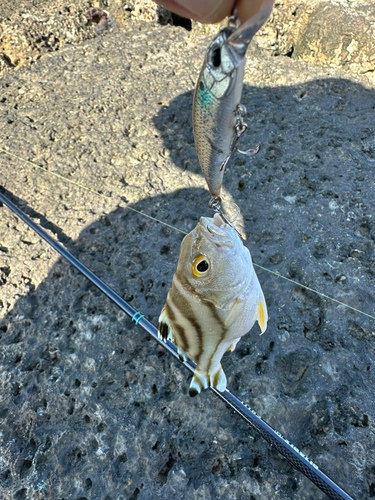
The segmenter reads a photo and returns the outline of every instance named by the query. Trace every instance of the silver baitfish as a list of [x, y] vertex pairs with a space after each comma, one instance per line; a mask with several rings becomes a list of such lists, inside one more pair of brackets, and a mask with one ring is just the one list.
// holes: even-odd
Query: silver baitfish
[[262, 333], [266, 330], [268, 315], [263, 293], [253, 266], [249, 250], [244, 246], [236, 231], [231, 225], [224, 223], [219, 214], [215, 214], [213, 219], [202, 217], [194, 230], [183, 239], [176, 271], [174, 275], [165, 305], [159, 317], [159, 335], [164, 341], [168, 339], [176, 343], [181, 359], [194, 361], [197, 365], [189, 389], [190, 396], [194, 396], [211, 385], [221, 391], [226, 390], [227, 380], [220, 363], [225, 352], [234, 350], [239, 339], [247, 333], [257, 320]]
[[[246, 59], [245, 54], [248, 46], [255, 33], [260, 29], [270, 14], [272, 7], [268, 7], [259, 12], [245, 23], [239, 26], [239, 21], [234, 17], [229, 18], [227, 27], [220, 31], [209, 46], [205, 58], [196, 86], [193, 104], [193, 125], [195, 144], [200, 164], [212, 197], [210, 205], [214, 210], [221, 205], [220, 195], [225, 167], [231, 155], [236, 148], [238, 139], [247, 128], [244, 118], [246, 114], [246, 108], [240, 104]], [[249, 156], [257, 152], [257, 150], [240, 151]]]

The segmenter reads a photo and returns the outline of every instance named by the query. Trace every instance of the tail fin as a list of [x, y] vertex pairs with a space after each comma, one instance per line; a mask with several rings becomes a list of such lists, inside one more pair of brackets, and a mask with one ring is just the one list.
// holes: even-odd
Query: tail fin
[[220, 364], [218, 369], [215, 373], [210, 375], [206, 372], [201, 372], [196, 369], [194, 373], [189, 389], [189, 396], [193, 397], [200, 393], [203, 390], [209, 387], [213, 387], [221, 392], [225, 391], [227, 384], [227, 380], [224, 372]]

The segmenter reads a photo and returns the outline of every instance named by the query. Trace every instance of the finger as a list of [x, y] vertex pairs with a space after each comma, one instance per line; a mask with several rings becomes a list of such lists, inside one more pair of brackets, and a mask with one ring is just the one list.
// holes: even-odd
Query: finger
[[[232, 0], [156, 0], [156, 2], [171, 11], [183, 17], [189, 18], [204, 23], [215, 23], [220, 21], [226, 17], [231, 15], [235, 2]], [[274, 0], [237, 0], [237, 16], [242, 23], [254, 15], [259, 11], [274, 4]]]
[[183, 17], [189, 18], [202, 23], [215, 23], [220, 21], [230, 14], [232, 10], [234, 1], [232, 0], [156, 0], [156, 2], [171, 11]]

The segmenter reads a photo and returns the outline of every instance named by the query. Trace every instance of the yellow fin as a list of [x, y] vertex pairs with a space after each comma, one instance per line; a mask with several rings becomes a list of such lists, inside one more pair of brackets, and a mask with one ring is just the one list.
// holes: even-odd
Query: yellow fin
[[227, 350], [228, 351], [233, 352], [235, 350], [236, 346], [239, 341], [241, 337], [240, 337], [236, 339], [232, 342], [232, 343]]
[[258, 307], [258, 318], [257, 316], [258, 323], [261, 329], [261, 333], [262, 335], [265, 331], [267, 327], [267, 323], [268, 317], [266, 305], [263, 297], [259, 302]]
[[227, 379], [225, 374], [220, 364], [219, 368], [212, 378], [212, 375], [211, 377], [211, 381], [210, 385], [214, 387], [219, 391], [222, 392], [226, 390], [227, 383]]

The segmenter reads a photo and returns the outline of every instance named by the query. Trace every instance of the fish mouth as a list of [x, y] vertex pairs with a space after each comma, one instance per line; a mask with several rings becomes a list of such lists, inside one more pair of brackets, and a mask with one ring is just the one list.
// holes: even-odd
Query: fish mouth
[[197, 227], [198, 232], [201, 236], [205, 237], [208, 241], [218, 247], [233, 248], [235, 245], [235, 238], [236, 234], [233, 228], [229, 225], [225, 223], [219, 214], [215, 214], [213, 218], [201, 217], [199, 223]]

